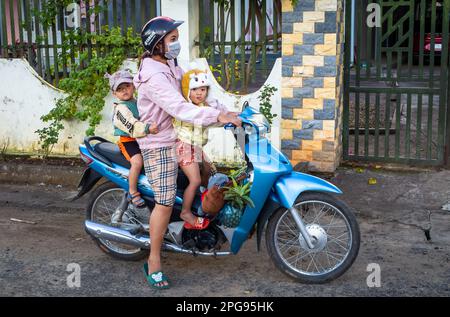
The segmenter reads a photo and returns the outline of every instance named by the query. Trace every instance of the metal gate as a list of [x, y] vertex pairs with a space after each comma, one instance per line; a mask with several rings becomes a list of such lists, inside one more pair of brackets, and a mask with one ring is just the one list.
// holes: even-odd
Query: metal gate
[[199, 41], [195, 43], [199, 48], [201, 56], [207, 58], [217, 80], [225, 90], [240, 94], [244, 94], [258, 90], [268, 77], [277, 58], [281, 56], [282, 18], [282, 0], [231, 0], [227, 1], [207, 0], [199, 0], [199, 7], [200, 17], [199, 22]]
[[[107, 25], [110, 29], [116, 27], [120, 27], [124, 36], [130, 26], [138, 35], [146, 21], [159, 14], [157, 0], [82, 0], [66, 1], [44, 0], [0, 0], [0, 58], [25, 58], [41, 77], [53, 85], [58, 86], [60, 80], [69, 76], [71, 69], [70, 65], [78, 63], [80, 53], [85, 50], [88, 54], [87, 61], [100, 54], [105, 45], [101, 45], [91, 40], [94, 35], [104, 33]], [[108, 47], [113, 47], [115, 43], [110, 43]], [[135, 57], [131, 51], [129, 57]]]
[[446, 160], [446, 131], [449, 102], [449, 32], [450, 0], [346, 0], [346, 39], [344, 73], [343, 147], [345, 160], [390, 162], [407, 164], [442, 165]]

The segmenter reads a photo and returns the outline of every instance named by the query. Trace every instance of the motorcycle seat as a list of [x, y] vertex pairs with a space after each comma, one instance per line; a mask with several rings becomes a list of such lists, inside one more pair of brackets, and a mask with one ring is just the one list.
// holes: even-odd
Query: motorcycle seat
[[[94, 151], [95, 151], [103, 156], [113, 163], [117, 164], [127, 169], [131, 168], [130, 162], [126, 160], [121, 151], [118, 145], [110, 142], [102, 142], [94, 145]], [[184, 190], [189, 185], [189, 181], [183, 172], [179, 169], [178, 173], [177, 182], [177, 194], [181, 196]], [[144, 167], [141, 171], [141, 175], [145, 175]]]
[[126, 160], [126, 159], [121, 152], [119, 146], [116, 144], [109, 142], [102, 142], [95, 145], [93, 146], [94, 150], [106, 158], [113, 163], [117, 164], [121, 166], [129, 169], [131, 166], [130, 162]]

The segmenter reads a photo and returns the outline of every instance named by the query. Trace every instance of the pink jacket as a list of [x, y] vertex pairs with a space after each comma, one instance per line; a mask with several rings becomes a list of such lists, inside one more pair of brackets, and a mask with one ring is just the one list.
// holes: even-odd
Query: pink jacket
[[154, 122], [158, 125], [159, 132], [155, 135], [150, 134], [145, 137], [137, 139], [141, 149], [148, 149], [165, 147], [174, 145], [177, 138], [173, 125], [173, 118], [186, 122], [203, 126], [207, 126], [217, 123], [217, 118], [221, 111], [226, 112], [226, 107], [216, 102], [210, 102], [210, 107], [198, 107], [186, 101], [181, 93], [181, 79], [184, 71], [179, 66], [175, 66], [173, 61], [169, 60], [167, 65], [149, 58], [145, 58], [142, 63], [138, 73], [134, 78], [134, 84], [138, 92], [138, 98], [137, 103], [141, 122], [149, 123]]

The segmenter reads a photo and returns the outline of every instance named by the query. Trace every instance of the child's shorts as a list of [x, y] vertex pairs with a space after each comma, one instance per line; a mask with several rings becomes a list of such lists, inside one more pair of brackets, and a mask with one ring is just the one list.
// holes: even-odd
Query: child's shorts
[[178, 140], [176, 144], [176, 151], [178, 163], [181, 167], [189, 165], [193, 163], [207, 163], [211, 164], [211, 162], [207, 156], [203, 151], [201, 147], [192, 145]]
[[141, 155], [141, 152], [138, 144], [134, 138], [126, 137], [121, 136], [119, 140], [118, 145], [122, 153], [129, 162], [133, 156], [137, 154]]

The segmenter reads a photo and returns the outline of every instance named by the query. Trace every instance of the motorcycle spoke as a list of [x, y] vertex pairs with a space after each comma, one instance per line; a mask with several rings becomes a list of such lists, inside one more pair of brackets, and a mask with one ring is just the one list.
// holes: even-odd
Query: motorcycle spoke
[[290, 242], [278, 243], [280, 246], [280, 251], [287, 251], [290, 247], [297, 246], [298, 246], [298, 241], [297, 244], [294, 240]]
[[[337, 259], [337, 263], [339, 263], [346, 257], [341, 255], [343, 254], [334, 253], [336, 252], [327, 251], [326, 253], [331, 257], [335, 259], [336, 261]], [[343, 258], [338, 258], [333, 255], [343, 256], [341, 257]]]
[[333, 223], [336, 213], [337, 212], [334, 212], [331, 220], [329, 224], [327, 225], [331, 225]]
[[111, 218], [111, 215], [109, 213], [103, 212], [99, 210], [99, 214], [96, 218], [101, 220], [105, 223], [109, 223]]
[[302, 215], [302, 220], [303, 220], [305, 224], [313, 223], [316, 216], [316, 215], [315, 211], [314, 214], [308, 210], [305, 209], [308, 209], [303, 206], [302, 207], [302, 211], [304, 211], [300, 214]]
[[[300, 252], [299, 252], [296, 254], [292, 255], [287, 258], [286, 257], [286, 261], [290, 261], [288, 260], [294, 257], [298, 257], [297, 258], [295, 262], [295, 266], [298, 261], [299, 260], [303, 258], [309, 254], [308, 250], [307, 252], [306, 250], [304, 254]], [[303, 250], [305, 249], [300, 249]]]
[[287, 228], [287, 230], [282, 231], [284, 230], [278, 231], [282, 233], [285, 232], [289, 232], [293, 234], [294, 236], [298, 234], [294, 231], [296, 227], [293, 227], [286, 225], [283, 226]]
[[[288, 244], [295, 241], [299, 242], [298, 241], [298, 236], [294, 236], [294, 237], [290, 239], [279, 237], [278, 236], [277, 241], [280, 241], [281, 243]], [[280, 240], [285, 240], [283, 241]]]
[[106, 216], [102, 217], [97, 217], [96, 219], [102, 223], [109, 224], [110, 220], [110, 217], [105, 217]]
[[328, 251], [328, 246], [325, 247], [325, 252], [328, 263], [330, 267], [332, 266], [330, 260], [329, 255], [327, 251]]
[[[309, 269], [312, 262], [313, 264], [313, 261], [309, 261], [308, 264], [308, 265], [305, 270], [308, 272], [309, 272]], [[313, 257], [309, 254], [311, 257], [311, 258]]]
[[[301, 251], [302, 250], [299, 246], [290, 246], [290, 247], [282, 253], [285, 253], [286, 259], [288, 261], [292, 258], [297, 257]], [[297, 249], [292, 251], [291, 250], [294, 247], [298, 248]], [[286, 251], [288, 251], [289, 249], [289, 252]]]
[[309, 255], [310, 255], [310, 252], [305, 252], [307, 253], [299, 253], [294, 263], [293, 264], [294, 267], [298, 267], [299, 265], [299, 261], [303, 259]]
[[341, 237], [347, 235], [347, 232], [345, 232], [343, 233], [336, 237], [337, 236], [331, 236], [332, 238], [340, 241], [345, 242], [343, 240], [339, 239]]
[[337, 236], [329, 235], [329, 237], [330, 239], [344, 243], [346, 243], [348, 242], [341, 239], [340, 238], [345, 235], [347, 235], [346, 231], [345, 233], [343, 233]]
[[106, 211], [107, 209], [109, 213], [112, 214], [112, 211], [110, 211], [114, 209], [114, 208], [112, 204], [108, 206], [106, 202], [107, 201], [103, 201], [104, 206], [105, 204]]
[[117, 206], [120, 202], [121, 201], [116, 198], [116, 195], [113, 195], [113, 198], [115, 202], [116, 204], [117, 202]]
[[326, 205], [324, 205], [316, 216], [313, 221], [313, 223], [317, 223], [317, 221], [321, 218], [323, 214], [323, 210], [325, 209]]
[[102, 206], [99, 206], [98, 211], [100, 213], [105, 216], [109, 216], [112, 214], [109, 211], [109, 210]]
[[343, 254], [341, 253], [333, 252], [327, 249], [326, 253], [327, 252], [329, 254], [339, 256], [343, 256]]
[[288, 230], [278, 230], [277, 232], [280, 234], [284, 234], [294, 236], [298, 235], [298, 234], [294, 232], [291, 228], [286, 229]]
[[[342, 245], [335, 241], [337, 240], [332, 237], [328, 237], [331, 239], [329, 240], [334, 240], [330, 242], [333, 242], [337, 245], [343, 249], [347, 251], [348, 248], [347, 247]], [[340, 241], [339, 239], [338, 241]]]
[[345, 225], [321, 225], [322, 228], [347, 228], [347, 225], [343, 224]]
[[286, 243], [282, 244], [279, 248], [280, 248], [280, 252], [286, 252], [292, 248], [292, 247], [296, 247], [300, 248], [300, 247], [297, 243], [291, 242], [293, 243]]
[[[317, 270], [317, 274], [318, 273], [325, 271], [326, 271], [322, 265], [321, 264], [319, 259], [316, 258], [321, 254], [317, 253], [314, 253], [311, 257], [311, 261], [312, 261], [314, 265]], [[320, 265], [320, 269], [319, 267]]]
[[[292, 216], [291, 218], [289, 214], [289, 217], [284, 217], [288, 219], [283, 219], [283, 224], [280, 225], [285, 226], [289, 228], [295, 228], [295, 224], [293, 220], [292, 221]], [[286, 220], [290, 222], [288, 224], [286, 221]]]

